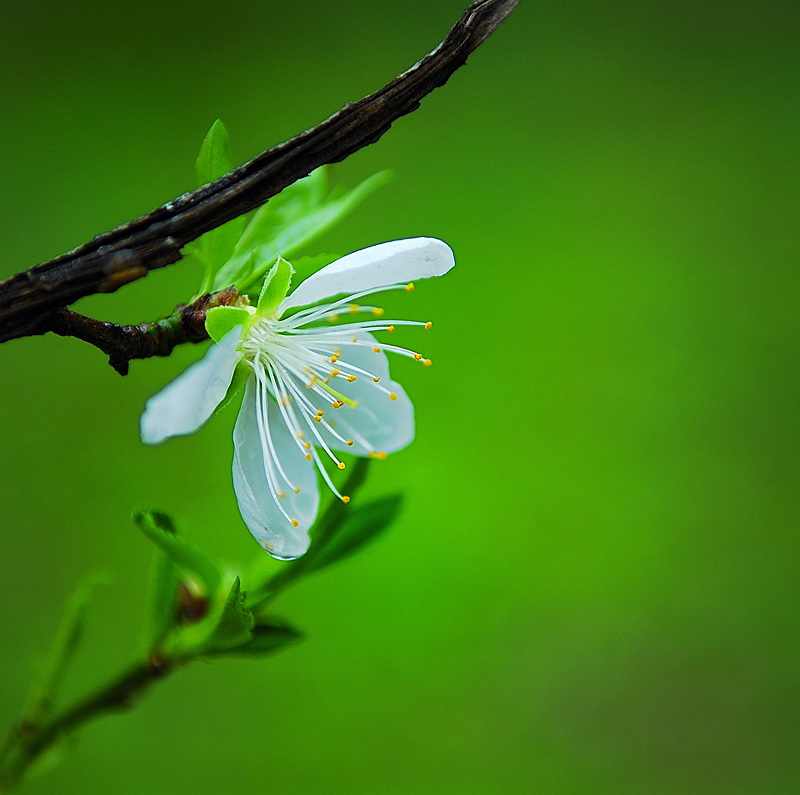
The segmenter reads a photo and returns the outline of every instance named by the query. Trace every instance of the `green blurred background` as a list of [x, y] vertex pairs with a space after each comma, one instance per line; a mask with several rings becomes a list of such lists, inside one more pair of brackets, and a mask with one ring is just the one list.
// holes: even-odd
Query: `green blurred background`
[[[134, 711], [90, 725], [60, 768], [28, 785], [29, 793], [308, 793], [786, 793], [798, 791], [798, 363], [798, 4], [787, 2], [525, 2], [454, 78], [377, 143], [334, 168], [334, 181], [349, 186], [376, 170], [392, 168], [397, 177], [311, 251], [341, 253], [404, 236], [437, 235], [454, 247], [459, 265], [451, 275], [385, 301], [389, 311], [436, 321], [425, 348], [436, 366], [393, 368], [417, 404], [418, 441], [372, 474], [369, 495], [406, 491], [406, 512], [390, 533], [359, 556], [288, 591], [275, 608], [308, 633], [306, 642], [271, 659], [193, 665], [158, 687]], [[0, 45], [1, 276], [50, 258], [193, 187], [193, 159], [214, 118], [227, 122], [238, 162], [320, 120], [403, 71], [443, 37], [467, 0], [391, 0], [89, 3], [3, 3]], [[87, 570], [110, 571], [66, 695], [74, 696], [127, 663], [140, 626], [151, 550], [128, 520], [133, 506], [153, 506], [175, 513], [190, 540], [239, 566], [259, 553], [237, 513], [230, 483], [232, 411], [193, 437], [146, 450], [137, 439], [138, 417], [145, 399], [201, 353], [188, 346], [169, 359], [135, 363], [124, 380], [89, 345], [51, 336], [0, 345], [3, 450], [0, 466], [0, 718], [8, 726], [21, 709], [33, 659], [48, 647], [64, 599]], [[77, 308], [104, 319], [136, 323], [163, 314], [194, 291], [199, 274], [180, 264]]]

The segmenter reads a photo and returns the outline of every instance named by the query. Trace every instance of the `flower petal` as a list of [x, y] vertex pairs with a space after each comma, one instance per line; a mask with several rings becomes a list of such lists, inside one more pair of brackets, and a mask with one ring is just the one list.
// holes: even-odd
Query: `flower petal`
[[[279, 559], [291, 559], [302, 555], [310, 545], [308, 531], [316, 517], [319, 501], [316, 469], [312, 461], [307, 461], [283, 420], [278, 405], [272, 397], [267, 397], [266, 419], [269, 436], [282, 473], [274, 462], [267, 439], [261, 434], [257, 410], [257, 400], [261, 399], [262, 391], [253, 376], [248, 380], [243, 403], [234, 430], [233, 482], [242, 517], [255, 538], [268, 553]], [[276, 496], [276, 492], [284, 493], [284, 497]], [[292, 526], [291, 518], [299, 524]], [[268, 466], [271, 473], [268, 479]]]
[[243, 329], [240, 325], [232, 330], [218, 343], [211, 346], [202, 359], [195, 363], [158, 393], [147, 401], [140, 422], [141, 439], [147, 444], [159, 444], [169, 437], [189, 434], [197, 430], [208, 419], [225, 396], [234, 374], [235, 368], [242, 355], [237, 349]]
[[[353, 441], [352, 446], [342, 442], [322, 426], [324, 442], [333, 450], [364, 456], [379, 452], [390, 453], [406, 447], [414, 439], [414, 413], [413, 406], [402, 386], [390, 379], [387, 355], [382, 352], [377, 353], [372, 349], [381, 345], [372, 335], [363, 332], [357, 335], [358, 339], [368, 342], [368, 346], [342, 345], [342, 354], [336, 365], [342, 372], [355, 374], [357, 380], [351, 383], [337, 378], [331, 385], [349, 399], [358, 402], [354, 408], [346, 404], [335, 410], [318, 395], [314, 395], [314, 403], [325, 412], [325, 420], [340, 436]], [[349, 367], [367, 372], [381, 380], [377, 383], [370, 377]]]
[[437, 239], [421, 237], [387, 242], [355, 252], [337, 260], [304, 280], [281, 304], [279, 314], [289, 308], [313, 304], [340, 294], [351, 294], [424, 278], [442, 275], [451, 269], [455, 263], [452, 251], [445, 243]]

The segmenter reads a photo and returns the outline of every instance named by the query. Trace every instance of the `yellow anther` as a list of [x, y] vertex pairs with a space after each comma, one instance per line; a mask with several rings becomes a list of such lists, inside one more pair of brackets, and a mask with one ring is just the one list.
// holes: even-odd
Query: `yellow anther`
[[353, 336], [352, 338], [352, 342], [354, 343], [358, 342], [358, 338], [357, 336]]
[[430, 366], [432, 363], [433, 362], [429, 359], [425, 359], [424, 358], [423, 363], [426, 366]]
[[284, 492], [283, 491], [279, 491], [281, 492], [278, 492], [278, 497], [282, 499], [286, 496]]
[[349, 496], [345, 495], [344, 494], [341, 498], [342, 502], [346, 504], [349, 503], [351, 498]]
[[311, 444], [308, 442], [304, 442], [303, 445], [306, 450], [308, 450], [311, 448]]
[[337, 314], [329, 315], [328, 322], [332, 324], [336, 323], [340, 320], [340, 316]]
[[301, 439], [305, 436], [305, 433], [303, 431], [299, 431], [296, 435], [296, 438]]
[[320, 415], [316, 415], [313, 419], [315, 422], [319, 423], [322, 421], [322, 417]]
[[389, 325], [388, 327], [387, 325], [386, 331], [391, 333], [395, 331], [395, 326], [393, 325]]
[[372, 314], [377, 317], [381, 317], [384, 313], [384, 309], [379, 307], [375, 307], [372, 311]]
[[350, 314], [355, 314], [359, 312], [360, 310], [360, 306], [356, 304], [352, 304], [348, 307]]
[[308, 452], [305, 456], [306, 460], [312, 460], [312, 455], [309, 453]]
[[322, 416], [324, 415], [324, 411], [322, 410], [318, 410], [317, 412], [317, 416]]
[[424, 327], [426, 330], [430, 330], [432, 327], [432, 322], [428, 321], [429, 322], [426, 322]]
[[377, 456], [376, 452], [374, 451], [370, 451], [369, 453], [369, 457], [372, 458], [376, 458]]
[[348, 439], [346, 442], [346, 443], [348, 446], [352, 446], [354, 443], [355, 442], [351, 439]]
[[406, 291], [410, 292], [414, 290], [414, 283], [412, 282], [410, 283], [408, 283], [405, 288]]
[[352, 375], [346, 377], [346, 381], [351, 383], [356, 381], [358, 376]]
[[333, 403], [332, 404], [332, 408], [337, 409], [343, 406], [344, 405], [344, 401], [343, 401], [338, 400]]
[[339, 462], [337, 466], [338, 466], [338, 469], [342, 470], [346, 468], [346, 466], [344, 462]]
[[378, 383], [380, 381], [380, 377], [373, 377], [372, 380], [376, 383]]
[[299, 523], [296, 519], [292, 519], [291, 522], [291, 523], [293, 527], [297, 527], [299, 524]]
[[396, 393], [390, 393], [389, 397], [390, 397], [391, 400], [397, 400], [398, 397]]
[[336, 377], [340, 374], [340, 370], [336, 368], [333, 368], [330, 372], [330, 377]]
[[331, 378], [327, 377], [323, 379], [323, 383], [326, 384], [328, 384]]
[[387, 457], [387, 453], [383, 452], [378, 452], [376, 457], [380, 460], [385, 460]]
[[340, 358], [340, 354], [336, 353], [335, 353], [330, 357], [329, 362], [334, 363]]
[[300, 487], [294, 487], [294, 492], [297, 494], [299, 494], [301, 490]]
[[423, 358], [421, 354], [417, 353], [414, 353], [413, 355], [415, 359], [415, 360], [419, 361]]
[[382, 352], [380, 351], [382, 350], [378, 347], [373, 347], [373, 352], [378, 353]]

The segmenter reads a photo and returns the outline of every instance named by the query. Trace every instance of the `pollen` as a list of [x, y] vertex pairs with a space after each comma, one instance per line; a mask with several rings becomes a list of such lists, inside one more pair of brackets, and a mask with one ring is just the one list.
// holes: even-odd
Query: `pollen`
[[346, 377], [346, 381], [351, 383], [356, 381], [358, 376], [352, 375]]
[[426, 322], [424, 327], [426, 330], [430, 330], [432, 327], [432, 323], [433, 322], [430, 321]]
[[291, 523], [293, 527], [297, 527], [299, 524], [299, 522], [295, 519], [291, 519]]
[[311, 459], [312, 461], [312, 455], [309, 453], [308, 452], [305, 456], [306, 460], [310, 461]]
[[341, 501], [345, 504], [349, 503], [351, 498], [349, 496], [345, 495], [344, 494], [341, 498]]
[[344, 401], [338, 400], [333, 403], [332, 404], [332, 408], [337, 409], [343, 406], [344, 405]]
[[303, 443], [304, 448], [307, 450], [308, 450], [311, 448], [311, 444], [307, 441]]
[[382, 350], [378, 347], [373, 347], [373, 352], [378, 353], [382, 352], [380, 351]]
[[346, 466], [344, 462], [339, 462], [337, 465], [338, 469], [343, 470], [347, 467]]
[[336, 368], [333, 368], [330, 372], [330, 377], [336, 377], [340, 374], [340, 370]]
[[433, 362], [429, 359], [425, 359], [424, 358], [423, 363], [426, 366], [430, 366], [432, 363]]
[[388, 327], [387, 325], [386, 331], [391, 333], [395, 331], [395, 326], [393, 325], [389, 325]]
[[294, 487], [294, 490], [295, 494], [299, 494], [301, 490], [300, 487]]
[[390, 393], [389, 397], [390, 397], [391, 400], [397, 400], [398, 398], [397, 394], [395, 393]]
[[423, 358], [421, 354], [419, 353], [414, 353], [413, 355], [415, 360], [419, 361]]
[[346, 442], [347, 446], [352, 446], [354, 443], [355, 442], [351, 439], [346, 440]]
[[414, 284], [413, 282], [406, 284], [405, 291], [410, 292], [415, 289]]
[[335, 353], [330, 357], [329, 361], [334, 364], [340, 357], [340, 353]]
[[313, 417], [313, 420], [318, 423], [319, 423], [322, 421], [322, 417], [319, 415], [317, 415]]

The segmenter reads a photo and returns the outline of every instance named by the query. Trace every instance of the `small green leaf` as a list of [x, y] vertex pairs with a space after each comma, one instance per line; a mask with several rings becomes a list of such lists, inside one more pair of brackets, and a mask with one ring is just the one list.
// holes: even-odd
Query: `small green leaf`
[[213, 341], [218, 343], [231, 331], [237, 326], [245, 325], [252, 319], [252, 313], [247, 308], [234, 306], [217, 306], [206, 311], [205, 326], [206, 330]]
[[272, 653], [288, 645], [299, 642], [303, 638], [302, 634], [281, 619], [270, 617], [260, 617], [257, 624], [252, 628], [250, 640], [243, 644], [220, 653], [236, 656], [249, 657], [258, 657]]
[[279, 256], [275, 264], [265, 279], [259, 298], [257, 306], [257, 315], [266, 316], [274, 314], [288, 292], [293, 272], [291, 264]]
[[220, 572], [216, 564], [202, 552], [174, 533], [171, 521], [164, 514], [148, 511], [134, 511], [132, 518], [139, 529], [179, 567], [195, 576], [211, 598], [215, 595], [220, 583]]
[[403, 500], [402, 495], [396, 494], [371, 502], [356, 509], [326, 541], [315, 549], [313, 541], [307, 554], [309, 571], [318, 570], [337, 562], [357, 552], [387, 529], [397, 517], [401, 509]]
[[[245, 228], [245, 219], [240, 216], [208, 232], [186, 246], [183, 250], [184, 255], [196, 259], [203, 269], [204, 275], [199, 294], [209, 291], [215, 274], [232, 255], [237, 242]], [[221, 120], [215, 120], [205, 137], [195, 164], [196, 177], [199, 186], [212, 182], [230, 171], [232, 167], [228, 132]]]
[[[143, 641], [143, 651], [147, 653], [156, 649], [175, 625], [177, 612], [177, 599], [182, 578], [180, 567], [158, 547], [155, 551], [151, 569], [150, 584], [148, 599], [149, 613]], [[164, 532], [175, 534], [175, 527], [170, 517], [162, 513], [154, 512], [155, 521]]]
[[63, 616], [45, 661], [31, 686], [25, 711], [25, 720], [34, 725], [39, 723], [51, 709], [60, 689], [67, 667], [79, 646], [83, 636], [89, 603], [97, 586], [107, 582], [107, 578], [101, 575], [91, 575], [79, 584], [67, 603]]
[[262, 279], [266, 271], [278, 256], [289, 257], [344, 217], [371, 192], [388, 181], [390, 172], [378, 172], [345, 194], [324, 196], [327, 184], [325, 169], [317, 169], [307, 177], [292, 184], [256, 211], [238, 242], [229, 261], [218, 272], [213, 283], [213, 289], [218, 291], [234, 283], [242, 292], [247, 292]]
[[217, 118], [210, 128], [203, 141], [195, 166], [195, 170], [198, 186], [206, 185], [231, 170], [232, 166], [230, 152], [230, 144], [228, 131], [222, 121]]
[[218, 622], [201, 647], [198, 653], [220, 653], [243, 645], [249, 642], [253, 636], [252, 631], [254, 624], [253, 614], [244, 608], [244, 595], [240, 587], [240, 580], [238, 576], [234, 581], [224, 605]]

